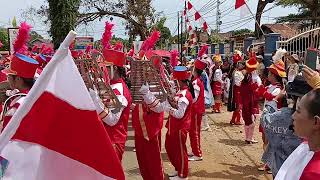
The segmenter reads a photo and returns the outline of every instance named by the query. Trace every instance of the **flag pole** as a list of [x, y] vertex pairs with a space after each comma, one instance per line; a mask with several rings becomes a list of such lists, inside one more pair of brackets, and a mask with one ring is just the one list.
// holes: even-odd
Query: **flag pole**
[[255, 21], [255, 22], [258, 26], [263, 35], [265, 35], [265, 34], [260, 25], [255, 16], [251, 10], [246, 2], [245, 3], [245, 4], [249, 11], [253, 17]]
[[0, 135], [0, 152], [1, 152], [11, 139], [14, 135], [19, 127], [22, 120], [30, 110], [32, 106], [35, 102], [39, 96], [38, 91], [45, 88], [46, 84], [41, 82], [43, 81], [53, 72], [54, 68], [54, 66], [60, 62], [59, 59], [63, 58], [67, 55], [67, 51], [69, 47], [75, 38], [77, 34], [75, 31], [70, 31], [69, 33], [64, 40], [60, 45], [59, 49], [57, 50], [51, 60], [41, 74], [31, 89], [23, 103], [22, 103], [14, 114], [9, 122]]

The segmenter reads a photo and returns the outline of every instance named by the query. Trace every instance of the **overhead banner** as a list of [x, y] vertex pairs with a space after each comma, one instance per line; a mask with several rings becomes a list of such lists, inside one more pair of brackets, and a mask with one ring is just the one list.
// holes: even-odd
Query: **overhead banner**
[[8, 31], [8, 35], [9, 49], [9, 53], [12, 54], [14, 53], [14, 50], [13, 45], [17, 37], [19, 29], [17, 28], [8, 28], [7, 31]]
[[76, 37], [75, 40], [75, 50], [87, 50], [85, 49], [89, 46], [93, 47], [94, 45], [94, 38], [92, 37]]

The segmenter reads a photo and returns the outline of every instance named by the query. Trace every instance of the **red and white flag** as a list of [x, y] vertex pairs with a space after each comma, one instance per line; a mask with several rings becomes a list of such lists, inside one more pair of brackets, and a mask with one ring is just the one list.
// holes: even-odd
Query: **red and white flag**
[[105, 129], [95, 110], [95, 106], [72, 58], [70, 50], [68, 49], [70, 42], [75, 38], [75, 32], [70, 32], [68, 36], [40, 76], [22, 104], [18, 109], [4, 130], [0, 137], [0, 146], [1, 156], [9, 161], [9, 165], [3, 176], [3, 180], [94, 180], [125, 179], [121, 164], [115, 153]]
[[245, 0], [236, 0], [235, 5], [235, 9], [237, 9], [246, 4]]

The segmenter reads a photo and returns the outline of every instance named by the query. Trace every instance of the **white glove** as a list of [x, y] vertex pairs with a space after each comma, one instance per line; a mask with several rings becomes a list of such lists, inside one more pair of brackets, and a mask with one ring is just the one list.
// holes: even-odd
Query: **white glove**
[[257, 84], [259, 87], [262, 83], [261, 79], [258, 74], [259, 73], [254, 72], [256, 73], [252, 73], [252, 79], [253, 83], [257, 83]]
[[141, 94], [145, 95], [150, 92], [149, 86], [147, 82], [146, 84], [143, 84], [139, 91]]
[[100, 97], [99, 97], [97, 92], [91, 89], [89, 89], [89, 92], [92, 99], [96, 107], [96, 111], [100, 114], [103, 110], [104, 111], [105, 106], [102, 101]]
[[20, 92], [18, 89], [13, 89], [15, 90], [8, 90], [6, 91], [6, 95], [9, 97], [14, 95]]

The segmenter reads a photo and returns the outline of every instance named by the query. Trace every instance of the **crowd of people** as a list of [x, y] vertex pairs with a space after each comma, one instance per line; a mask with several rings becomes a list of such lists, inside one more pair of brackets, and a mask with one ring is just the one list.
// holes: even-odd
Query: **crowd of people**
[[[121, 43], [113, 46], [110, 42], [113, 24], [106, 23], [106, 31], [103, 36], [101, 52], [104, 58], [99, 62], [99, 66], [104, 74], [106, 84], [110, 86], [121, 104], [121, 109], [110, 108], [106, 99], [101, 99], [96, 89], [88, 89], [98, 113], [120, 161], [122, 160], [128, 133], [128, 123], [131, 112], [134, 131], [136, 154], [140, 172], [143, 179], [163, 180], [165, 176], [162, 164], [161, 151], [161, 132], [165, 118], [165, 112], [169, 116], [166, 124], [165, 149], [169, 159], [174, 168], [174, 173], [169, 174], [169, 179], [187, 179], [189, 161], [201, 161], [203, 157], [201, 146], [201, 130], [208, 130], [209, 126], [206, 120], [206, 108], [212, 108], [212, 113], [221, 113], [223, 104], [227, 106], [227, 110], [231, 112], [230, 125], [244, 125], [244, 143], [249, 144], [257, 143], [253, 136], [258, 117], [261, 113], [259, 129], [263, 143], [263, 151], [262, 159], [264, 166], [258, 169], [272, 173], [275, 179], [316, 179], [320, 177], [320, 158], [319, 154], [320, 146], [320, 77], [318, 72], [306, 66], [301, 65], [301, 61], [298, 55], [289, 55], [283, 48], [276, 51], [272, 59], [272, 65], [266, 68], [263, 47], [256, 53], [250, 49], [246, 55], [236, 49], [228, 63], [219, 55], [214, 55], [211, 59], [207, 52], [208, 47], [203, 45], [196, 59], [186, 64], [178, 61], [179, 57], [174, 52], [169, 60], [160, 65], [160, 77], [167, 76], [171, 84], [170, 91], [174, 93], [174, 97], [169, 97], [165, 100], [158, 99], [151, 90], [152, 88], [147, 81], [138, 89], [143, 99], [142, 103], [133, 103], [135, 97], [131, 95], [129, 78], [131, 73], [135, 73], [130, 67], [130, 62], [125, 61], [127, 56], [140, 60], [150, 59], [147, 52], [152, 52], [160, 33], [155, 30], [143, 44], [138, 54], [131, 50], [127, 53], [122, 52]], [[2, 60], [3, 65], [10, 64], [1, 73], [2, 81], [9, 83], [11, 89], [6, 91], [7, 100], [3, 102], [2, 120], [4, 129], [15, 112], [23, 102], [41, 71], [51, 59], [52, 52], [43, 50], [46, 48], [26, 48], [26, 40], [20, 35], [28, 33], [27, 25], [23, 23], [15, 45], [15, 53]], [[90, 54], [98, 49], [89, 48], [84, 52], [78, 52], [71, 49], [74, 59], [91, 58]], [[187, 143], [188, 135], [190, 140], [191, 152], [188, 152]]]

